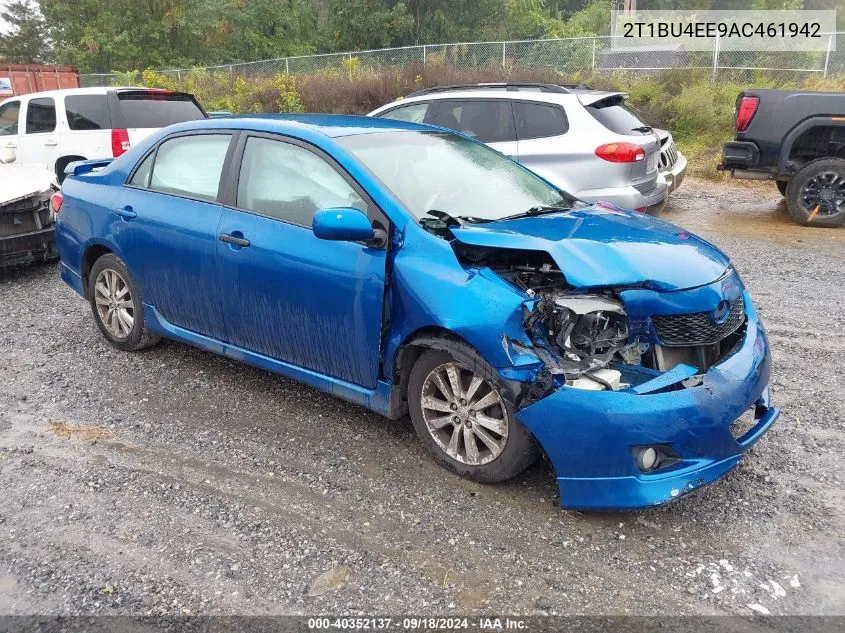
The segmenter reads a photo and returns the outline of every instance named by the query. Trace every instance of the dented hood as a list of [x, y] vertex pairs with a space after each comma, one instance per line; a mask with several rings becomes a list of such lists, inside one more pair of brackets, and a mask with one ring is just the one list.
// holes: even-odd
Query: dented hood
[[14, 202], [35, 194], [48, 191], [56, 178], [54, 173], [45, 169], [0, 165], [0, 206]]
[[710, 283], [722, 276], [729, 264], [729, 259], [716, 247], [678, 227], [646, 215], [601, 204], [582, 209], [531, 217], [472, 225], [452, 229], [455, 239], [467, 245], [547, 252], [559, 266], [569, 284], [578, 287], [619, 287], [644, 286], [659, 290], [674, 290], [696, 287]]

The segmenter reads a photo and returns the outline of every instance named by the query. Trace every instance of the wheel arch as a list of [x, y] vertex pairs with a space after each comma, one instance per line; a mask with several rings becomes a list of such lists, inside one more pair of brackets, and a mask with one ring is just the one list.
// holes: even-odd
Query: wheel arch
[[84, 156], [78, 155], [66, 155], [58, 158], [54, 164], [55, 172], [57, 179], [60, 185], [64, 181], [65, 177], [64, 171], [68, 164], [75, 161], [83, 161], [88, 159]]
[[91, 270], [98, 259], [107, 254], [115, 254], [115, 251], [109, 246], [103, 243], [95, 242], [88, 245], [84, 251], [80, 267], [80, 275], [82, 279], [82, 285], [85, 299], [90, 299], [89, 290], [89, 278]]
[[[805, 120], [794, 127], [785, 137], [781, 146], [778, 163], [778, 174], [789, 174], [793, 171], [790, 167], [790, 162], [796, 143], [802, 139], [806, 133], [810, 132], [817, 128], [833, 128], [845, 130], [845, 117], [817, 116]], [[815, 160], [827, 157], [845, 157], [842, 153], [845, 149], [845, 144], [839, 150], [839, 154], [832, 154], [822, 153]]]
[[512, 405], [518, 402], [524, 383], [504, 379], [472, 344], [456, 332], [441, 326], [424, 326], [410, 333], [398, 346], [393, 358], [392, 369], [392, 385], [391, 404], [388, 417], [395, 419], [404, 416], [408, 410], [408, 382], [411, 370], [419, 356], [427, 350], [433, 349], [447, 352], [469, 369], [481, 373], [484, 378], [495, 382], [504, 388], [504, 394]]

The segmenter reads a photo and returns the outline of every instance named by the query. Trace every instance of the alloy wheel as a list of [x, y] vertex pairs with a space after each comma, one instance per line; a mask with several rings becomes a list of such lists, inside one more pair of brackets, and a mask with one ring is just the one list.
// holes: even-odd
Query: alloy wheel
[[833, 216], [845, 210], [845, 176], [833, 171], [825, 171], [809, 179], [801, 190], [800, 197], [802, 205], [810, 212], [810, 220], [817, 216]]
[[507, 442], [510, 421], [508, 412], [497, 388], [475, 373], [456, 363], [446, 363], [432, 369], [423, 383], [421, 403], [423, 416], [427, 429], [440, 448], [454, 460], [470, 465], [483, 465], [495, 460], [502, 452]]
[[129, 337], [134, 325], [134, 304], [128, 284], [118, 272], [107, 267], [98, 274], [94, 287], [94, 292], [97, 315], [103, 325], [112, 337], [118, 339], [125, 339]]

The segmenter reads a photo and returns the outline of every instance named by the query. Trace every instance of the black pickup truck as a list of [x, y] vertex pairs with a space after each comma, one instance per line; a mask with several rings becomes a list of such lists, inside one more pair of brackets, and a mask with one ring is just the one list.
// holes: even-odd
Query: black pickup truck
[[765, 89], [741, 91], [736, 102], [736, 132], [734, 140], [725, 144], [719, 170], [730, 171], [734, 178], [775, 181], [780, 192], [786, 197], [787, 207], [793, 218], [801, 224], [816, 226], [845, 226], [845, 93], [817, 92], [797, 92]]

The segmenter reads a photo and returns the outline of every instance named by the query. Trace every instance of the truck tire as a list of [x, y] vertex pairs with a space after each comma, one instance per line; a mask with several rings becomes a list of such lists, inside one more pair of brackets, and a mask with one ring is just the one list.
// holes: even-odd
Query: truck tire
[[835, 158], [824, 158], [809, 162], [789, 181], [786, 191], [787, 209], [795, 221], [806, 226], [833, 227], [845, 224], [845, 159]]
[[789, 181], [781, 180], [776, 180], [776, 185], [778, 190], [782, 196], [786, 196], [787, 188]]

